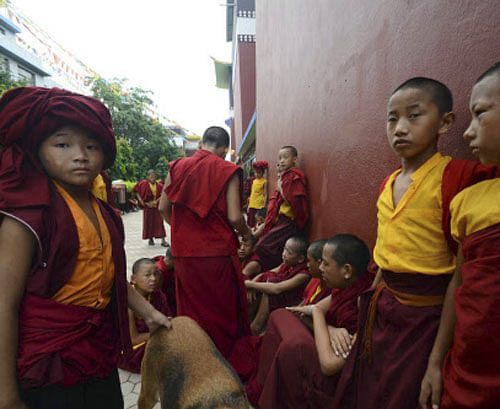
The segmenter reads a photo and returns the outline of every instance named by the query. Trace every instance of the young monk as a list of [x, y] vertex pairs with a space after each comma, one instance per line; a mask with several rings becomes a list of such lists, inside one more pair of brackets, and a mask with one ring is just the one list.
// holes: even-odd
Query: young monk
[[322, 258], [323, 249], [327, 240], [321, 239], [311, 243], [307, 250], [307, 267], [312, 277], [304, 291], [303, 297], [304, 297], [300, 305], [308, 305], [316, 303], [331, 293], [331, 289], [326, 284], [322, 276], [322, 272], [320, 269]]
[[247, 220], [248, 227], [254, 228], [256, 224], [256, 212], [261, 209], [266, 207], [268, 199], [267, 190], [267, 178], [265, 177], [265, 173], [268, 169], [268, 165], [267, 161], [257, 161], [252, 164], [252, 166], [255, 171], [255, 179], [252, 181], [251, 190], [248, 203]]
[[256, 301], [258, 304], [258, 309], [251, 325], [253, 335], [259, 335], [263, 330], [269, 315], [275, 309], [299, 304], [303, 297], [303, 291], [309, 281], [311, 276], [306, 263], [308, 243], [306, 239], [299, 236], [295, 236], [287, 240], [282, 254], [283, 262], [279, 267], [273, 271], [268, 271], [260, 274], [251, 280], [244, 281], [247, 289], [262, 295]]
[[[132, 269], [132, 273], [130, 282], [137, 292], [155, 308], [159, 311], [168, 316], [172, 316], [172, 313], [168, 306], [166, 297], [158, 287], [158, 268], [156, 264], [152, 259], [146, 258], [141, 258], [134, 263]], [[130, 336], [132, 345], [133, 352], [127, 356], [121, 355], [118, 364], [119, 368], [135, 373], [141, 373], [141, 363], [143, 358], [146, 345], [150, 335], [149, 329], [143, 318], [132, 310], [128, 310]]]
[[264, 227], [265, 225], [265, 220], [267, 212], [267, 208], [262, 208], [257, 211], [255, 215], [256, 222], [255, 226], [252, 230], [252, 234], [258, 238], [262, 237]]
[[298, 155], [296, 148], [292, 146], [285, 146], [280, 149], [278, 157], [278, 179], [276, 191], [270, 198], [262, 237], [256, 248], [256, 252], [266, 270], [273, 269], [281, 263], [281, 256], [285, 243], [289, 238], [298, 234], [304, 230], [309, 217], [308, 206], [308, 198], [305, 175], [296, 166]]
[[[420, 404], [425, 409], [430, 402], [433, 408], [479, 409], [496, 408], [500, 403], [500, 311], [500, 178], [481, 182], [464, 190], [455, 196], [450, 206], [452, 236], [459, 244], [457, 267], [448, 287], [439, 329], [422, 384]], [[471, 123], [463, 135], [473, 152], [485, 165], [500, 165], [500, 61], [480, 76], [473, 87], [470, 101]], [[442, 386], [443, 392], [441, 403], [440, 398]]]
[[160, 210], [166, 221], [171, 225], [172, 243], [172, 253], [175, 258], [175, 273], [177, 297], [177, 314], [191, 316], [210, 335], [223, 356], [228, 357], [235, 341], [239, 338], [250, 333], [247, 303], [240, 262], [237, 253], [239, 242], [235, 230], [242, 235], [245, 242], [251, 241], [251, 232], [245, 222], [241, 206], [241, 187], [242, 169], [223, 159], [226, 155], [229, 145], [229, 136], [225, 130], [219, 127], [210, 127], [204, 132], [202, 149], [197, 151], [192, 157], [178, 159], [170, 164], [170, 171], [160, 203]]
[[158, 210], [158, 205], [163, 188], [163, 184], [156, 182], [157, 176], [156, 172], [151, 168], [147, 173], [147, 177], [139, 182], [134, 186], [133, 190], [137, 195], [138, 201], [143, 210], [143, 231], [142, 236], [143, 240], [149, 239], [148, 245], [154, 245], [154, 238], [161, 238], [161, 245], [166, 248], [168, 244], [165, 239], [166, 234], [162, 218]]
[[401, 85], [391, 94], [387, 109], [387, 137], [392, 148], [401, 158], [402, 167], [384, 181], [377, 204], [378, 214], [377, 240], [374, 250], [374, 260], [379, 267], [374, 290], [362, 294], [358, 336], [344, 368], [336, 393], [335, 408], [358, 408], [417, 409], [420, 385], [438, 327], [444, 295], [456, 263], [448, 227], [450, 201], [458, 191], [484, 177], [490, 177], [493, 171], [477, 163], [443, 157], [437, 150], [438, 139], [450, 130], [454, 121], [451, 92], [443, 83], [427, 78], [412, 78]]
[[89, 190], [92, 182], [101, 170], [112, 165], [116, 154], [116, 146], [109, 112], [100, 101], [57, 88], [23, 87], [7, 91], [0, 100], [0, 237], [0, 277], [2, 284], [0, 291], [0, 408], [33, 409], [124, 408], [116, 364], [121, 351], [130, 352], [130, 338], [128, 328], [127, 305], [143, 317], [152, 332], [160, 325], [170, 326], [169, 320], [148, 303], [126, 282], [125, 256], [123, 246], [123, 226], [114, 209], [91, 195]]
[[[267, 331], [263, 338], [262, 351], [256, 376], [251, 378], [247, 385], [247, 393], [252, 403], [262, 409], [282, 409], [304, 408], [319, 409], [331, 407], [336, 384], [347, 355], [341, 356], [333, 345], [343, 342], [345, 337], [350, 341], [356, 332], [358, 311], [357, 302], [359, 294], [370, 287], [374, 276], [365, 273], [370, 257], [370, 252], [366, 244], [358, 237], [348, 234], [340, 234], [329, 239], [323, 249], [320, 267], [323, 279], [329, 289], [330, 295], [314, 304], [280, 309], [271, 314]], [[313, 321], [313, 334], [306, 328], [298, 317], [290, 311], [311, 316]]]
[[165, 255], [161, 257], [161, 255], [153, 257], [153, 261], [157, 264], [159, 275], [158, 286], [166, 297], [168, 306], [172, 316], [176, 316], [177, 314], [175, 286], [174, 258], [170, 247], [167, 247]]
[[[255, 260], [259, 260], [255, 256], [254, 252], [258, 239], [252, 235], [250, 242], [245, 241], [241, 240], [239, 249], [238, 250], [238, 256], [240, 260], [242, 270], [245, 275], [245, 266], [249, 263]], [[252, 274], [246, 277], [251, 277], [256, 274]]]

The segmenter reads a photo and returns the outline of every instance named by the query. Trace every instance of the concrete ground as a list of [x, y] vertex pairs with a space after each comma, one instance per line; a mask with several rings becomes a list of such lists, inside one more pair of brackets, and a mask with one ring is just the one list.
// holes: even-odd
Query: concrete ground
[[[125, 230], [125, 247], [127, 258], [128, 277], [130, 277], [132, 266], [135, 260], [144, 257], [153, 257], [159, 255], [164, 255], [166, 248], [160, 245], [161, 239], [155, 239], [155, 246], [149, 246], [147, 240], [142, 240], [142, 211], [123, 214], [123, 219]], [[137, 400], [140, 392], [141, 378], [139, 374], [135, 374], [119, 369], [119, 374], [121, 382], [121, 386], [124, 399], [124, 405], [125, 409], [137, 409]], [[169, 226], [165, 223], [167, 235], [167, 241], [170, 241], [170, 231]], [[159, 402], [153, 409], [160, 409]]]

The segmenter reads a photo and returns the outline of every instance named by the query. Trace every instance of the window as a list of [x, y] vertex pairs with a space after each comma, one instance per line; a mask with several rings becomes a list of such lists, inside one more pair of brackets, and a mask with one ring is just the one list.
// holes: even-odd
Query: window
[[30, 86], [34, 86], [35, 84], [35, 74], [24, 67], [20, 65], [18, 65], [18, 79], [26, 81], [26, 85]]
[[8, 58], [3, 55], [0, 55], [0, 71], [10, 72], [9, 62]]

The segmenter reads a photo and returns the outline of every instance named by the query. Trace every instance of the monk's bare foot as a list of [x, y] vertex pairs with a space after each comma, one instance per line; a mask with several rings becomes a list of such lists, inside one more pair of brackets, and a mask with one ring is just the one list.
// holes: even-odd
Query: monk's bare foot
[[154, 245], [155, 244], [153, 239], [149, 239], [148, 245], [149, 244], [150, 245]]

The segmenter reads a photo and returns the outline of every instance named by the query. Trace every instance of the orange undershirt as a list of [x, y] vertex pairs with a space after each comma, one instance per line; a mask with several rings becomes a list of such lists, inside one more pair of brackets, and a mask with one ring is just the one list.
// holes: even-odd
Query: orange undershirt
[[89, 307], [97, 309], [104, 309], [110, 302], [115, 270], [112, 253], [111, 241], [108, 229], [95, 199], [91, 198], [93, 208], [98, 220], [102, 241], [95, 227], [85, 213], [74, 200], [61, 186], [54, 182], [56, 187], [70, 209], [77, 228], [79, 241], [79, 251], [73, 273], [68, 281], [51, 299], [61, 303]]

